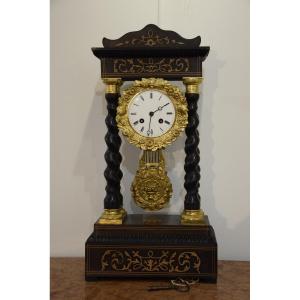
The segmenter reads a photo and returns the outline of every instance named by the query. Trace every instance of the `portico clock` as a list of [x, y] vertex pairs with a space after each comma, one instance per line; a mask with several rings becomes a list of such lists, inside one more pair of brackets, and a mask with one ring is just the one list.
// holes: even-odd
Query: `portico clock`
[[[185, 39], [175, 32], [163, 30], [152, 23], [138, 31], [130, 32], [115, 40], [103, 39], [103, 47], [92, 48], [94, 55], [101, 60], [101, 76], [106, 86], [107, 115], [105, 121], [107, 127], [105, 160], [107, 164], [104, 174], [107, 184], [104, 193], [104, 211], [94, 225], [93, 231], [86, 242], [86, 253], [85, 280], [94, 280], [109, 277], [186, 277], [203, 279], [212, 282], [217, 281], [217, 243], [213, 228], [200, 206], [200, 168], [199, 141], [197, 104], [199, 99], [199, 86], [202, 81], [202, 64], [209, 52], [209, 47], [200, 46], [201, 38]], [[133, 159], [140, 160], [132, 184], [122, 186], [132, 197], [123, 199], [121, 191], [122, 171], [122, 157], [120, 150], [122, 140], [119, 132], [124, 136], [124, 143], [128, 142], [141, 150], [140, 156]], [[172, 182], [168, 176], [169, 167], [164, 160], [165, 153], [180, 134], [185, 135], [186, 139], [181, 162], [184, 168], [184, 182]], [[157, 213], [161, 209], [171, 206], [173, 202], [182, 203], [183, 209], [181, 213], [173, 215]], [[175, 198], [172, 194], [172, 185], [176, 185], [179, 189], [185, 190], [184, 198]], [[133, 206], [139, 206], [145, 212], [140, 214], [126, 213]], [[174, 80], [182, 81], [185, 86], [184, 91], [174, 84]], [[121, 88], [123, 81], [130, 82], [126, 89]]]

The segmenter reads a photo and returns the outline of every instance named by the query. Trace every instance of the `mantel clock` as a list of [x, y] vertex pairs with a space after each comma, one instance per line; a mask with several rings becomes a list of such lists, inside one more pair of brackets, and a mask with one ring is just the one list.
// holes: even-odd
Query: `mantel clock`
[[[199, 142], [197, 104], [199, 97], [199, 86], [202, 81], [202, 64], [209, 52], [209, 47], [200, 46], [200, 36], [192, 39], [185, 39], [175, 32], [163, 30], [151, 23], [139, 31], [128, 33], [116, 40], [103, 39], [103, 48], [92, 48], [94, 55], [101, 60], [101, 76], [106, 86], [107, 116], [105, 121], [108, 129], [105, 138], [107, 149], [105, 156], [107, 167], [104, 173], [107, 183], [104, 201], [104, 212], [96, 222], [92, 233], [86, 241], [86, 266], [85, 273], [86, 281], [109, 277], [193, 277], [212, 282], [217, 281], [217, 245], [214, 230], [200, 206], [199, 185], [200, 178], [199, 155]], [[184, 130], [186, 135], [184, 168], [185, 172], [184, 183], [173, 183], [185, 189], [184, 210], [179, 215], [163, 215], [154, 213], [168, 205], [172, 195], [172, 184], [167, 174], [167, 168], [163, 154]], [[124, 137], [124, 142], [128, 142], [141, 150], [138, 169], [130, 187], [132, 198], [125, 201], [134, 201], [137, 206], [153, 213], [149, 214], [128, 214], [123, 207], [123, 197], [120, 190], [122, 175], [121, 167], [122, 157], [119, 151], [121, 143], [120, 131]], [[183, 81], [186, 87], [185, 94], [170, 81]], [[121, 91], [123, 81], [130, 81], [131, 85]]]

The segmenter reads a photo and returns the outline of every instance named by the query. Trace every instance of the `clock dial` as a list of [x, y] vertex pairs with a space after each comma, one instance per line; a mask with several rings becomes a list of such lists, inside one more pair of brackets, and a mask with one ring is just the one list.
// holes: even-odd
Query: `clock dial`
[[174, 106], [172, 100], [165, 94], [158, 90], [147, 90], [138, 94], [133, 98], [129, 104], [128, 109], [128, 113], [129, 121], [131, 126], [136, 132], [145, 137], [158, 137], [164, 134], [169, 131], [172, 127], [174, 123], [176, 114]]

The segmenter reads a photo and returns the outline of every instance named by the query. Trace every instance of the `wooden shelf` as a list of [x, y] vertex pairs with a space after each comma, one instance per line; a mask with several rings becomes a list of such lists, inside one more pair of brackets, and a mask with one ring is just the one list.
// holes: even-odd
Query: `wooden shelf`
[[112, 300], [117, 299], [127, 300], [138, 299], [170, 299], [174, 300], [179, 299], [196, 299], [207, 300], [211, 299], [234, 300], [242, 300], [250, 298], [249, 287], [249, 271], [250, 269], [249, 262], [235, 261], [218, 261], [218, 284], [206, 283], [201, 283], [194, 285], [188, 293], [183, 293], [173, 290], [149, 292], [146, 290], [148, 286], [169, 282], [166, 280], [141, 280], [137, 279], [109, 280], [105, 280], [94, 282], [86, 282], [84, 276], [84, 258], [51, 258], [51, 299], [70, 299], [74, 300], [79, 299], [99, 299], [103, 300], [108, 299]]

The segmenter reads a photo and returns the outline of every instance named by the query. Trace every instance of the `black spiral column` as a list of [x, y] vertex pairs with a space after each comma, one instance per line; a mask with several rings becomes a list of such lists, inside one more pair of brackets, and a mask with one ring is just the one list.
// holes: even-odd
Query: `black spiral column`
[[200, 207], [200, 197], [199, 192], [200, 182], [200, 168], [199, 164], [200, 160], [200, 152], [198, 147], [199, 143], [199, 133], [198, 131], [199, 119], [197, 111], [199, 95], [199, 85], [203, 79], [199, 77], [190, 77], [188, 78], [183, 78], [183, 82], [186, 86], [186, 91], [185, 95], [188, 103], [188, 124], [185, 131], [186, 133], [185, 152], [186, 154], [184, 167], [185, 171], [184, 186], [186, 190], [186, 194], [184, 204], [184, 210], [181, 216], [181, 223], [185, 224], [202, 223], [204, 220], [204, 214]]
[[100, 224], [122, 224], [123, 220], [126, 215], [126, 213], [123, 207], [123, 198], [120, 189], [120, 183], [123, 175], [120, 166], [122, 159], [122, 157], [119, 151], [121, 143], [121, 139], [119, 133], [116, 121], [116, 115], [119, 95], [119, 89], [122, 83], [121, 78], [105, 78], [103, 80], [106, 85], [106, 91], [105, 96], [107, 103], [107, 107], [108, 113], [105, 121], [107, 128], [107, 133], [105, 137], [105, 141], [107, 145], [107, 149], [105, 153], [105, 159], [107, 166], [104, 172], [104, 175], [107, 182], [106, 189], [106, 195], [104, 199], [104, 212], [99, 221]]

